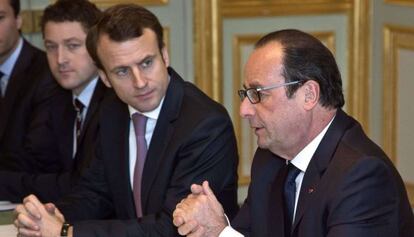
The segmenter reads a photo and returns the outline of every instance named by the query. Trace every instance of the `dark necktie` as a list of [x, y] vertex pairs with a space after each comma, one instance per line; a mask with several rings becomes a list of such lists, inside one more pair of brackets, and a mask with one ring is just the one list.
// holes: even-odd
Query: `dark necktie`
[[292, 164], [290, 162], [288, 165], [288, 173], [285, 180], [284, 189], [285, 206], [287, 221], [285, 224], [286, 228], [286, 232], [290, 237], [291, 227], [293, 223], [293, 217], [295, 204], [296, 186], [295, 180], [297, 176], [301, 171]]
[[2, 79], [4, 74], [1, 70], [0, 72], [0, 109], [2, 108], [3, 100], [2, 85]]
[[2, 83], [2, 79], [4, 75], [4, 74], [1, 70], [0, 73], [0, 101], [3, 96], [3, 95], [2, 88], [3, 90], [2, 85], [3, 87]]
[[73, 102], [76, 113], [75, 126], [76, 135], [76, 139], [77, 145], [79, 142], [79, 138], [81, 133], [82, 125], [83, 118], [82, 113], [85, 106], [76, 98]]
[[141, 191], [141, 186], [143, 169], [146, 157], [147, 151], [147, 147], [146, 143], [145, 136], [147, 117], [143, 115], [138, 113], [133, 113], [132, 117], [136, 138], [136, 146], [137, 152], [136, 161], [134, 169], [133, 186], [133, 191], [135, 204], [136, 212], [137, 217], [142, 217], [143, 213], [142, 214]]

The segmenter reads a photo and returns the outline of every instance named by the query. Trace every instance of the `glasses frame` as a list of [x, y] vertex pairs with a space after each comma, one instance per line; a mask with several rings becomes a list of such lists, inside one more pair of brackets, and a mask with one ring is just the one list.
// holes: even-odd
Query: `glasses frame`
[[[251, 104], [256, 104], [261, 102], [261, 93], [259, 92], [264, 91], [274, 89], [286, 86], [297, 84], [301, 82], [302, 81], [291, 81], [293, 82], [289, 82], [275, 85], [264, 87], [250, 88], [238, 90], [238, 94], [242, 102], [246, 98], [246, 96], [249, 100]], [[257, 102], [252, 95], [252, 93], [257, 95]]]

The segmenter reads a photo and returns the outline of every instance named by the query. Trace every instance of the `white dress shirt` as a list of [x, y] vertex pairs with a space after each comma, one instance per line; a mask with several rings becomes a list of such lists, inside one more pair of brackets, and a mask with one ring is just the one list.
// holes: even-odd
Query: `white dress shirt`
[[[295, 201], [293, 221], [295, 217], [297, 204], [302, 183], [304, 175], [309, 164], [312, 158], [322, 139], [326, 133], [334, 118], [333, 118], [324, 129], [304, 148], [290, 161], [296, 167], [301, 170], [301, 171], [295, 179], [296, 187]], [[244, 236], [238, 232], [229, 225], [220, 233], [219, 237], [239, 237]]]

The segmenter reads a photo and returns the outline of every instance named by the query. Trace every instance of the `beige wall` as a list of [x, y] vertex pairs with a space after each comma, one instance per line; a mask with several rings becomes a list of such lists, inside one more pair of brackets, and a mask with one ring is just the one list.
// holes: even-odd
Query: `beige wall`
[[[167, 42], [173, 67], [186, 79], [194, 82], [212, 97], [226, 106], [234, 122], [239, 144], [241, 159], [239, 171], [240, 175], [240, 201], [244, 199], [249, 180], [251, 157], [256, 147], [255, 139], [245, 122], [241, 121], [238, 115], [239, 104], [235, 91], [241, 86], [242, 68], [254, 42], [262, 35], [270, 31], [286, 28], [297, 28], [316, 35], [334, 52], [343, 77], [346, 102], [345, 110], [357, 118], [372, 138], [385, 149], [395, 163], [407, 184], [414, 183], [414, 162], [410, 155], [414, 153], [412, 138], [414, 134], [414, 127], [411, 122], [414, 118], [414, 112], [410, 105], [409, 93], [413, 90], [414, 60], [414, 14], [414, 5], [412, 0], [275, 0], [126, 0], [94, 0], [100, 7], [105, 8], [117, 2], [135, 2], [145, 4], [159, 17], [167, 33]], [[24, 32], [30, 40], [41, 47], [42, 43], [36, 22], [48, 0], [22, 0], [27, 22]]]

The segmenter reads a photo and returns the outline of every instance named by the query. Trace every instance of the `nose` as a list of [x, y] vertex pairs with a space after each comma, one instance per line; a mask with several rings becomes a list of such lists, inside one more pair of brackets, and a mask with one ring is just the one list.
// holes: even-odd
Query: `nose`
[[133, 75], [133, 79], [132, 77], [134, 87], [138, 88], [142, 88], [146, 87], [146, 86], [148, 82], [146, 78], [141, 73], [139, 69], [135, 68], [134, 67], [132, 71]]
[[255, 112], [254, 105], [249, 101], [247, 97], [241, 101], [240, 108], [240, 116], [243, 118], [249, 118], [253, 116]]
[[57, 61], [59, 65], [63, 65], [68, 62], [67, 54], [66, 53], [66, 49], [65, 51], [64, 47], [58, 47], [57, 54]]

